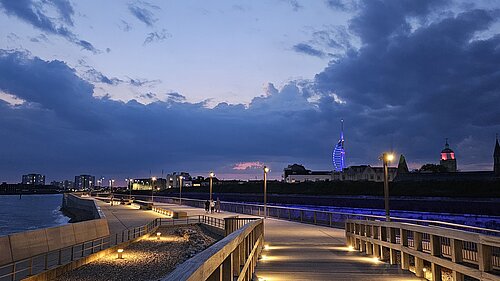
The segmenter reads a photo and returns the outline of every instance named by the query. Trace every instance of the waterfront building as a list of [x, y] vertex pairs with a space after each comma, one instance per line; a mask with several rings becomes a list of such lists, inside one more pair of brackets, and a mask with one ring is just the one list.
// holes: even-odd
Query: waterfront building
[[132, 182], [132, 190], [150, 190], [153, 188], [158, 191], [165, 190], [167, 187], [167, 180], [163, 178], [156, 178], [154, 181], [150, 178], [144, 178], [140, 179], [134, 179]]
[[[167, 188], [179, 188], [181, 182], [182, 182], [182, 186], [185, 187], [191, 187], [193, 184], [192, 178], [190, 174], [186, 172], [182, 172], [178, 173], [176, 172], [171, 173], [173, 174], [168, 174], [166, 179], [167, 181]], [[182, 181], [181, 181], [181, 177], [182, 177]]]
[[86, 190], [93, 189], [95, 185], [96, 181], [95, 180], [95, 176], [87, 175], [86, 175], [82, 174], [84, 175], [75, 176], [74, 187], [77, 190]]
[[22, 184], [25, 185], [45, 185], [45, 175], [37, 174], [25, 174], [27, 175], [22, 175]]
[[[346, 168], [341, 172], [333, 172], [333, 181], [361, 181], [384, 182], [384, 174], [383, 167], [373, 167], [369, 165], [359, 165], [357, 166], [350, 166]], [[398, 168], [396, 167], [388, 167], [388, 180], [393, 181], [397, 174]]]
[[451, 149], [448, 143], [448, 139], [446, 139], [445, 147], [441, 152], [440, 165], [442, 165], [447, 171], [448, 172], [457, 172], [457, 164], [454, 151]]
[[303, 165], [295, 164], [292, 165], [288, 165], [288, 167], [284, 169], [284, 173], [283, 177], [285, 182], [290, 183], [310, 182], [323, 181], [332, 181], [332, 171], [315, 171], [307, 170]]
[[335, 147], [332, 154], [332, 159], [334, 170], [338, 172], [342, 172], [344, 170], [345, 166], [345, 154], [344, 143], [343, 124], [344, 120], [341, 120], [341, 125], [340, 138]]
[[73, 181], [65, 180], [63, 181], [52, 181], [51, 184], [52, 185], [57, 187], [62, 190], [68, 190], [73, 188], [74, 187], [74, 183]]

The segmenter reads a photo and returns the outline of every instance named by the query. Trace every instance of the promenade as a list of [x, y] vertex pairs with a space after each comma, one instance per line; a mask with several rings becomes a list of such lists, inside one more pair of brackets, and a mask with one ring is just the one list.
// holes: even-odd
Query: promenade
[[[268, 218], [265, 222], [265, 242], [270, 245], [268, 250], [264, 250], [262, 254], [263, 258], [259, 262], [256, 269], [256, 275], [263, 280], [271, 281], [278, 280], [404, 280], [424, 280], [416, 277], [412, 273], [403, 271], [396, 265], [391, 265], [379, 261], [355, 251], [350, 251], [345, 245], [345, 234], [343, 229], [337, 229]], [[156, 218], [165, 216], [152, 211], [139, 210], [129, 206], [119, 205], [111, 206], [107, 203], [98, 201], [98, 204], [107, 217], [111, 234], [130, 228], [142, 225]], [[203, 209], [187, 206], [162, 203], [155, 203], [155, 206], [177, 211], [184, 211], [189, 216], [207, 214]], [[208, 214], [214, 217], [221, 218], [238, 215], [243, 218], [248, 216], [235, 213], [223, 212]]]

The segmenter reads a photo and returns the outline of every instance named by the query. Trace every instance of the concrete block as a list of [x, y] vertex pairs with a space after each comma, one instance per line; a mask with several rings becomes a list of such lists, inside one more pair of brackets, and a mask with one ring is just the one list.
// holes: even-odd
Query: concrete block
[[76, 243], [81, 243], [87, 241], [92, 240], [97, 238], [97, 234], [96, 230], [95, 223], [92, 219], [91, 221], [86, 221], [72, 224], [75, 236]]
[[108, 236], [110, 233], [107, 221], [107, 219], [97, 219], [99, 220], [94, 220], [95, 224], [96, 232], [97, 237], [101, 237]]
[[0, 266], [3, 265], [7, 264], [13, 261], [12, 257], [12, 253], [11, 251], [9, 237], [7, 236], [2, 236], [4, 237], [0, 237]]
[[51, 251], [71, 246], [76, 244], [75, 236], [74, 234], [72, 225], [63, 225], [65, 226], [46, 228], [49, 251]]
[[37, 255], [48, 251], [47, 236], [45, 228], [40, 230], [30, 231], [9, 235], [10, 239], [13, 259], [15, 261]]

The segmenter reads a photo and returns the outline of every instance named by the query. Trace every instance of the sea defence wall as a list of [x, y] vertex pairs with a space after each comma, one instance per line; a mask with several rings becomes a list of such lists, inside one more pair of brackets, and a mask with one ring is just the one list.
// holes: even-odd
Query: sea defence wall
[[98, 219], [54, 227], [17, 233], [6, 236], [0, 237], [0, 247], [2, 251], [0, 254], [0, 266], [19, 261], [43, 254], [49, 252], [54, 251], [73, 246], [73, 245], [101, 238], [109, 235], [109, 229], [106, 219]]
[[94, 219], [101, 219], [105, 218], [104, 214], [93, 199], [89, 197], [82, 197], [82, 194], [65, 193], [63, 197], [62, 209], [70, 214], [74, 220], [79, 221]]
[[[56, 255], [56, 263], [61, 264], [63, 257], [69, 254], [73, 260], [76, 246], [80, 245], [83, 252], [86, 245], [92, 245], [92, 253], [94, 250], [94, 241], [102, 241], [110, 235], [108, 224], [104, 214], [92, 199], [73, 194], [65, 194], [63, 198], [63, 207], [74, 212], [78, 213], [78, 210], [87, 214], [88, 220], [55, 227], [48, 228], [11, 234], [7, 236], [0, 236], [0, 280], [22, 278], [35, 274], [41, 270], [47, 270], [50, 266], [49, 262], [52, 256]], [[5, 268], [9, 268], [10, 272], [5, 272]]]

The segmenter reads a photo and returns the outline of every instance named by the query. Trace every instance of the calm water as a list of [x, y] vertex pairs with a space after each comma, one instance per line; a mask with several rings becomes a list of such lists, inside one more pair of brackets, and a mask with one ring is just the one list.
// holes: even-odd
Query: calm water
[[55, 194], [53, 195], [23, 195], [21, 199], [19, 199], [19, 195], [0, 195], [0, 236], [18, 232], [61, 225], [68, 223], [69, 218], [63, 215], [59, 210], [62, 203], [62, 194]]

